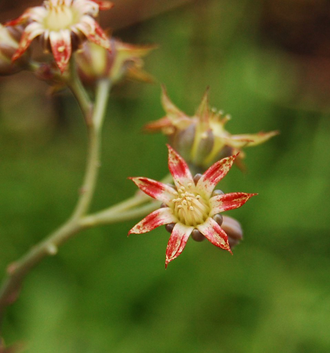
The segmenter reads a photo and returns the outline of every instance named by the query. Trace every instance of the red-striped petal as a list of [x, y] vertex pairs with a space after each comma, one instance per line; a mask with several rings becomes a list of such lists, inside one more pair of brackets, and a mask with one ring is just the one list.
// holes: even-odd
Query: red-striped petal
[[92, 1], [97, 4], [98, 4], [99, 8], [99, 10], [106, 10], [111, 9], [114, 5], [113, 3], [109, 1], [93, 0]]
[[218, 213], [238, 208], [242, 206], [245, 203], [252, 197], [258, 194], [255, 194], [257, 193], [252, 194], [240, 192], [236, 192], [234, 193], [230, 193], [222, 195], [218, 195], [211, 198], [210, 200], [211, 212], [210, 216], [212, 216]]
[[28, 8], [23, 14], [16, 19], [9, 21], [4, 24], [6, 26], [16, 26], [23, 23], [27, 21], [31, 14], [31, 8]]
[[171, 212], [170, 208], [166, 207], [162, 208], [161, 208], [154, 211], [138, 223], [130, 230], [128, 234], [140, 234], [148, 232], [156, 228], [157, 227], [170, 223], [172, 223], [176, 221], [176, 219]]
[[238, 154], [224, 158], [213, 164], [202, 176], [197, 183], [197, 188], [204, 190], [210, 196], [213, 190], [220, 180], [224, 178], [232, 166], [234, 161]]
[[72, 53], [72, 49], [70, 32], [67, 30], [63, 30], [58, 32], [52, 31], [50, 33], [50, 38], [49, 36], [52, 51], [55, 60], [59, 68], [62, 73], [64, 72], [67, 66], [70, 59]]
[[93, 26], [93, 31], [90, 31], [86, 33], [85, 34], [88, 39], [98, 45], [99, 45], [108, 50], [111, 51], [111, 46], [110, 41], [107, 36], [103, 30], [98, 24], [97, 22], [93, 20], [94, 21]]
[[28, 48], [35, 37], [36, 37], [42, 33], [42, 29], [28, 30], [34, 25], [32, 24], [28, 25], [23, 33], [19, 43], [19, 46], [12, 58], [12, 61], [14, 61], [21, 57]]
[[173, 231], [172, 232], [167, 246], [166, 253], [165, 268], [167, 267], [168, 263], [175, 259], [176, 258], [182, 253], [191, 233], [193, 229], [193, 227], [187, 227], [180, 223], [177, 223], [174, 227]]
[[165, 203], [165, 204], [169, 204], [172, 199], [176, 197], [177, 197], [177, 192], [170, 186], [160, 182], [156, 181], [155, 180], [143, 177], [132, 177], [128, 179], [130, 179], [145, 193], [153, 198]]
[[198, 225], [197, 228], [212, 244], [220, 248], [228, 251], [231, 252], [230, 246], [228, 240], [227, 234], [225, 232], [213, 219], [209, 217], [206, 221], [206, 222], [201, 225]]
[[169, 153], [168, 156], [168, 164], [171, 175], [172, 174], [175, 184], [178, 188], [183, 185], [184, 186], [190, 183], [193, 183], [193, 179], [187, 164], [181, 156], [169, 145], [167, 145]]

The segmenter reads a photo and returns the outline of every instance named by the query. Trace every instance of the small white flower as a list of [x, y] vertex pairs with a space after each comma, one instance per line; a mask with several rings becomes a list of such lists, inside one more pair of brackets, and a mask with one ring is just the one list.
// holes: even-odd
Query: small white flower
[[51, 50], [55, 60], [61, 72], [65, 71], [73, 51], [77, 49], [86, 38], [110, 51], [110, 43], [105, 33], [94, 19], [98, 14], [99, 10], [109, 9], [114, 5], [109, 1], [86, 0], [49, 0], [44, 2], [42, 6], [33, 7], [26, 10], [20, 17], [15, 20], [8, 22], [6, 26], [15, 26], [19, 24], [27, 24], [20, 41], [19, 46], [13, 58], [14, 61], [19, 58], [27, 49], [35, 38], [41, 37], [46, 50]]

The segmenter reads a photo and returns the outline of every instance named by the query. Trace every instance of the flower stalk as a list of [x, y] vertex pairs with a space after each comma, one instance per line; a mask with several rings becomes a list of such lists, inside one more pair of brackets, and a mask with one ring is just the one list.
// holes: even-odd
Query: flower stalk
[[87, 162], [85, 177], [80, 191], [81, 195], [79, 199], [72, 218], [79, 218], [87, 212], [93, 196], [95, 189], [100, 163], [101, 132], [107, 102], [111, 85], [110, 80], [102, 80], [98, 82], [96, 94], [96, 100], [94, 108], [94, 113], [92, 117], [92, 121], [88, 125], [89, 143]]
[[53, 256], [57, 254], [58, 250], [64, 243], [83, 230], [89, 228], [102, 224], [108, 224], [144, 216], [155, 209], [160, 205], [157, 202], [147, 203], [150, 199], [145, 195], [138, 193], [133, 197], [109, 208], [93, 215], [87, 215], [95, 190], [100, 162], [101, 132], [111, 85], [111, 81], [106, 79], [100, 80], [97, 85], [95, 100], [95, 105], [91, 102], [86, 92], [80, 82], [78, 75], [70, 75], [70, 79], [67, 83], [77, 100], [85, 118], [88, 134], [88, 146], [86, 168], [83, 182], [76, 206], [70, 218], [61, 226], [42, 241], [31, 249], [19, 260], [9, 265], [7, 269], [7, 275], [0, 289], [0, 335], [1, 333], [1, 325], [6, 307], [14, 303], [18, 297], [25, 278], [33, 268], [47, 256]]

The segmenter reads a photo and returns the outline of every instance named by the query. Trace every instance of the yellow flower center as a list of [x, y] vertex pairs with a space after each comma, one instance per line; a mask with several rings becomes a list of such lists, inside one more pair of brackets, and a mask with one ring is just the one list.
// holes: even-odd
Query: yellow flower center
[[80, 15], [77, 10], [71, 7], [62, 4], [55, 6], [51, 5], [48, 7], [48, 11], [47, 15], [44, 19], [44, 27], [51, 31], [58, 31], [68, 29], [73, 25], [79, 22]]
[[173, 203], [172, 208], [174, 215], [177, 217], [178, 221], [188, 226], [196, 226], [200, 224], [204, 223], [209, 216], [210, 208], [208, 201], [196, 192], [195, 184], [190, 183], [186, 186], [181, 186], [177, 189], [178, 197], [172, 200]]

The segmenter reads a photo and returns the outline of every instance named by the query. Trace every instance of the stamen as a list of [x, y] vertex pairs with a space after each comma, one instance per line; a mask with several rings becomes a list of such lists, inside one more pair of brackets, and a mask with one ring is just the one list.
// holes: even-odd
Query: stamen
[[193, 183], [189, 183], [184, 186], [180, 185], [177, 189], [179, 197], [172, 199], [173, 210], [179, 221], [186, 225], [191, 226], [195, 226], [199, 224], [204, 223], [209, 215], [209, 210], [210, 208], [207, 201], [200, 195], [196, 193], [195, 189], [193, 189], [194, 185]]

